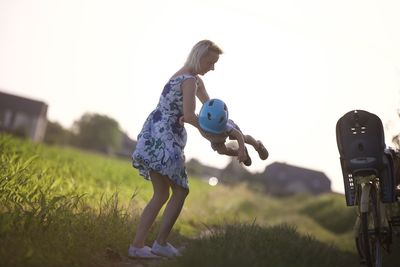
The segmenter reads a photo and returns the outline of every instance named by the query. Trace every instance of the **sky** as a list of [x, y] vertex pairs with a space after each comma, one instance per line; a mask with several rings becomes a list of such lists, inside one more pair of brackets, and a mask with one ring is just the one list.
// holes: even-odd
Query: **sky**
[[[349, 110], [362, 109], [379, 115], [384, 125], [387, 145], [391, 145], [391, 138], [400, 131], [400, 119], [397, 114], [400, 104], [400, 0], [285, 0], [275, 1], [267, 0], [130, 0], [0, 0], [0, 91], [44, 101], [49, 105], [48, 118], [68, 128], [87, 111], [109, 116], [118, 121], [122, 130], [135, 140], [148, 114], [155, 108], [165, 83], [184, 63], [193, 45], [203, 39], [210, 39], [224, 50], [213, 71], [202, 77], [210, 97], [223, 99], [227, 103], [230, 117], [238, 124], [244, 133], [263, 141], [271, 156], [265, 161], [258, 159], [256, 152], [249, 148], [253, 163], [248, 171], [261, 172], [272, 162], [280, 162], [324, 172], [332, 182], [332, 189], [337, 192], [344, 192], [335, 133], [336, 121]], [[192, 126], [187, 125], [188, 141], [185, 151], [187, 159], [195, 158], [208, 165], [223, 168], [229, 163], [230, 158], [217, 154]]]

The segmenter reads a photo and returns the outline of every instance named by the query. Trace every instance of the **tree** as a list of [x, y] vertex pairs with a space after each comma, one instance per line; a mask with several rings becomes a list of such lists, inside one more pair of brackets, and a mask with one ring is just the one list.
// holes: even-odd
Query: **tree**
[[72, 133], [68, 130], [63, 128], [58, 122], [54, 122], [48, 121], [44, 138], [44, 142], [49, 143], [47, 144], [67, 145], [70, 143]]
[[122, 133], [120, 129], [117, 121], [107, 116], [94, 113], [85, 113], [79, 120], [74, 122], [73, 127], [73, 131], [75, 135], [74, 143], [80, 147], [88, 149], [94, 150], [105, 153], [112, 154], [117, 151], [120, 147], [122, 139]]

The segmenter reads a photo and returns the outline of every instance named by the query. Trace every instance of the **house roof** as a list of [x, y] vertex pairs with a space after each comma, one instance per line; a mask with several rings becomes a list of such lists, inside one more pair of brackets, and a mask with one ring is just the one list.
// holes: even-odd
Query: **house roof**
[[37, 116], [46, 115], [48, 106], [47, 104], [41, 101], [31, 99], [15, 95], [10, 94], [3, 92], [0, 91], [0, 110], [6, 110], [8, 109], [20, 111], [26, 113]]
[[283, 195], [288, 194], [301, 192], [305, 192], [317, 194], [331, 191], [331, 182], [324, 172], [304, 168], [283, 163], [279, 162], [275, 162], [266, 167], [264, 172], [265, 176], [264, 183], [269, 189], [272, 193], [283, 194]]
[[329, 178], [327, 177], [325, 173], [316, 170], [308, 169], [279, 162], [275, 162], [266, 167], [266, 168], [264, 172], [268, 174], [268, 178], [269, 176], [272, 180], [275, 177], [284, 175], [288, 179], [292, 178], [304, 180], [309, 180], [318, 179], [328, 181], [330, 182]]

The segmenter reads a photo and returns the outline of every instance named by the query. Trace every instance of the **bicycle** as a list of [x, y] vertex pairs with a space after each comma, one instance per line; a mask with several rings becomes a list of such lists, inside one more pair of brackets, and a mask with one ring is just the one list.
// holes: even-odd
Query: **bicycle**
[[340, 157], [347, 206], [357, 206], [357, 219], [355, 223], [355, 243], [361, 262], [369, 267], [381, 267], [383, 259], [382, 249], [390, 254], [390, 247], [392, 243], [393, 227], [400, 225], [400, 217], [389, 214], [386, 204], [397, 202], [396, 188], [400, 173], [396, 173], [394, 161], [400, 159], [400, 153], [392, 148], [386, 148], [382, 122], [378, 116], [363, 110], [354, 110], [348, 112], [339, 119], [336, 125], [336, 139]]

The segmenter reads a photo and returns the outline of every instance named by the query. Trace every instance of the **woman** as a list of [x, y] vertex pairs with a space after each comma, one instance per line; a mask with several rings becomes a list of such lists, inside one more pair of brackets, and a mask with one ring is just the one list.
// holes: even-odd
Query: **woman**
[[[190, 124], [199, 129], [198, 118], [195, 113], [196, 96], [202, 103], [209, 100], [209, 96], [199, 75], [205, 75], [209, 70], [214, 70], [214, 66], [223, 52], [219, 47], [209, 40], [202, 40], [193, 47], [184, 66], [174, 74], [165, 86], [156, 109], [152, 111], [146, 120], [141, 131], [138, 136], [136, 148], [132, 156], [134, 167], [138, 169], [141, 175], [152, 182], [153, 188], [153, 196], [143, 211], [136, 232], [134, 239], [128, 250], [128, 256], [136, 258], [154, 258], [160, 256], [172, 258], [180, 255], [177, 249], [167, 242], [168, 237], [175, 222], [180, 213], [185, 200], [189, 192], [188, 181], [185, 166], [184, 148], [186, 144], [187, 137], [185, 128], [179, 120], [182, 115], [185, 122]], [[151, 248], [145, 245], [145, 239], [161, 208], [168, 201], [163, 214], [158, 234]], [[173, 193], [169, 198], [170, 188]]]

